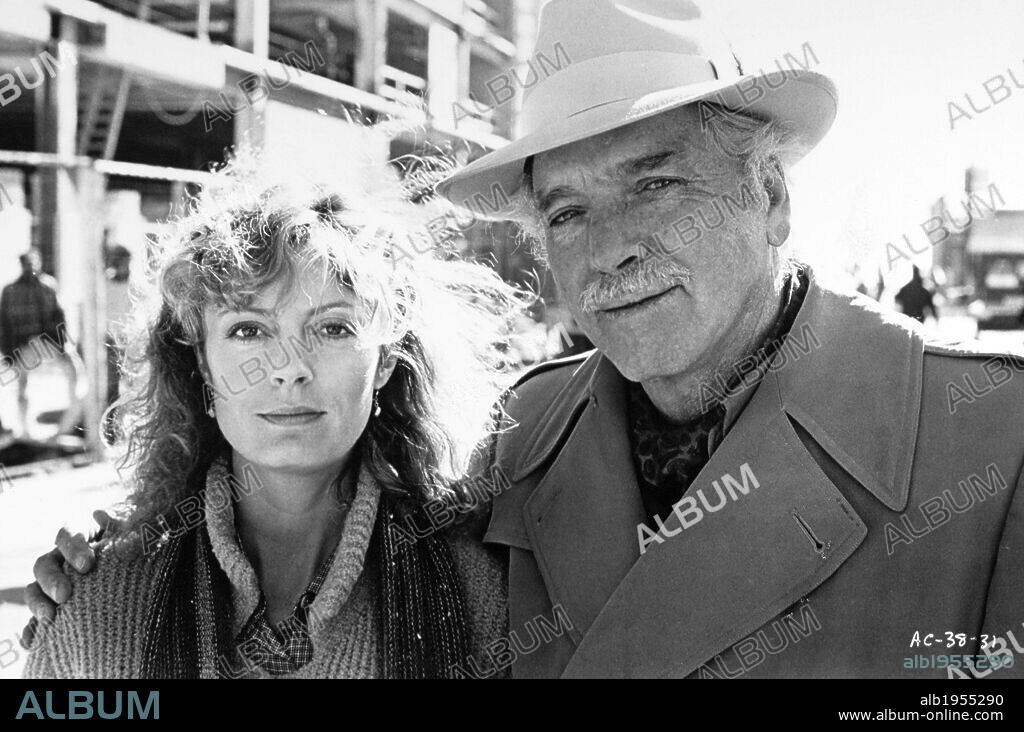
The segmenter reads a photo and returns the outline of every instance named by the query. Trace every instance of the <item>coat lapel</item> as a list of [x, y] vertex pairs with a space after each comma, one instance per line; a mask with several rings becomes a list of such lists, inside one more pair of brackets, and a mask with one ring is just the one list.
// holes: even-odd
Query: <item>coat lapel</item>
[[[744, 415], [715, 452], [686, 495], [694, 496], [702, 489], [712, 513], [696, 498], [704, 516], [684, 530], [674, 514], [665, 524], [666, 533], [679, 532], [640, 556], [635, 524], [628, 528], [608, 516], [594, 520], [580, 507], [556, 498], [536, 507], [538, 553], [551, 563], [550, 548], [569, 548], [582, 531], [589, 548], [603, 556], [617, 549], [599, 546], [599, 529], [616, 532], [603, 540], [610, 546], [630, 541], [636, 561], [622, 574], [625, 557], [618, 557], [605, 578], [591, 567], [579, 573], [581, 546], [554, 561], [553, 581], [582, 612], [586, 629], [564, 675], [568, 677], [642, 676], [683, 676], [766, 623], [823, 582], [850, 556], [866, 535], [866, 526], [805, 450], [781, 408], [777, 379], [769, 374], [754, 395]], [[618, 448], [609, 456], [596, 444], [589, 453], [602, 469], [614, 467], [616, 476], [632, 475], [632, 470], [623, 470]], [[730, 495], [721, 478], [727, 473], [738, 481], [745, 463], [760, 485]], [[558, 539], [550, 535], [549, 516], [557, 530], [569, 534]], [[582, 564], [600, 566], [600, 559], [587, 558]], [[602, 605], [592, 623], [589, 616]], [[712, 481], [722, 487], [721, 497]]]

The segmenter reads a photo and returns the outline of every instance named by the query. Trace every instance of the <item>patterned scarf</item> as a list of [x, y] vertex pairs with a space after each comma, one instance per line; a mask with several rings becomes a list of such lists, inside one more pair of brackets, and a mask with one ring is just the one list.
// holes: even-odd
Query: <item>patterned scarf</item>
[[[640, 383], [627, 382], [627, 410], [632, 455], [642, 501], [649, 519], [659, 518], [666, 520], [677, 502], [681, 499], [710, 458], [710, 435], [713, 430], [722, 430], [727, 412], [721, 400], [708, 405], [707, 411], [682, 424], [674, 424], [664, 417], [653, 404]], [[758, 362], [741, 373], [734, 373], [724, 389], [725, 395], [737, 393], [742, 379], [755, 369], [761, 369], [770, 362], [784, 341], [794, 322], [809, 288], [809, 280], [805, 265], [794, 263], [786, 281], [782, 297], [783, 307], [779, 317], [770, 329], [762, 345], [754, 354]]]
[[[445, 540], [435, 533], [412, 542], [394, 542], [395, 508], [391, 499], [383, 494], [367, 561], [377, 561], [380, 579], [377, 590], [380, 667], [383, 678], [453, 678], [450, 668], [469, 656], [466, 611], [451, 549]], [[172, 540], [163, 548], [156, 593], [144, 645], [142, 678], [237, 678], [246, 672], [246, 662], [239, 657], [232, 637], [231, 620], [233, 616], [230, 583], [213, 553], [206, 529], [201, 525]]]

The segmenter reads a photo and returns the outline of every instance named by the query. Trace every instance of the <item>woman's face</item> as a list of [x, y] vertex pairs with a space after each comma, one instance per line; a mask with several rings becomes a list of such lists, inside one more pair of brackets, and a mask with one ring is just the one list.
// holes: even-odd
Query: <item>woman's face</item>
[[340, 470], [366, 425], [372, 408], [374, 390], [384, 386], [394, 369], [394, 359], [382, 362], [378, 346], [362, 342], [355, 334], [365, 319], [352, 294], [319, 266], [305, 267], [292, 283], [282, 282], [267, 288], [246, 309], [238, 311], [218, 306], [207, 306], [204, 315], [206, 341], [200, 361], [205, 377], [217, 393], [214, 403], [219, 428], [236, 453], [251, 464], [269, 469], [305, 473]]

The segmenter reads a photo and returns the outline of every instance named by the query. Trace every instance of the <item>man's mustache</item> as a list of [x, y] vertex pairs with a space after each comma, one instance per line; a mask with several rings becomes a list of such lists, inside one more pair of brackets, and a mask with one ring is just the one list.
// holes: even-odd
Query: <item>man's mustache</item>
[[672, 260], [650, 258], [636, 261], [613, 275], [605, 275], [585, 286], [578, 298], [579, 309], [582, 313], [591, 314], [604, 308], [605, 304], [633, 296], [643, 296], [656, 293], [678, 285], [688, 284], [692, 279], [692, 271]]

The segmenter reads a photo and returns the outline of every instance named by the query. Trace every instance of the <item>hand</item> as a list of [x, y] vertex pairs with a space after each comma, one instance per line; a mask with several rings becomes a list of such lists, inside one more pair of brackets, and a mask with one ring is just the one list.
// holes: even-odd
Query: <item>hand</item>
[[[31, 646], [39, 620], [54, 622], [58, 605], [68, 602], [74, 590], [68, 576], [74, 571], [84, 575], [94, 570], [96, 561], [95, 552], [81, 533], [73, 535], [65, 528], [61, 528], [56, 537], [56, 548], [38, 558], [35, 563], [33, 573], [36, 580], [25, 588], [25, 600], [33, 616], [23, 632], [22, 645], [26, 647]], [[95, 511], [92, 516], [99, 526], [101, 533], [117, 528], [119, 522], [104, 511]]]

